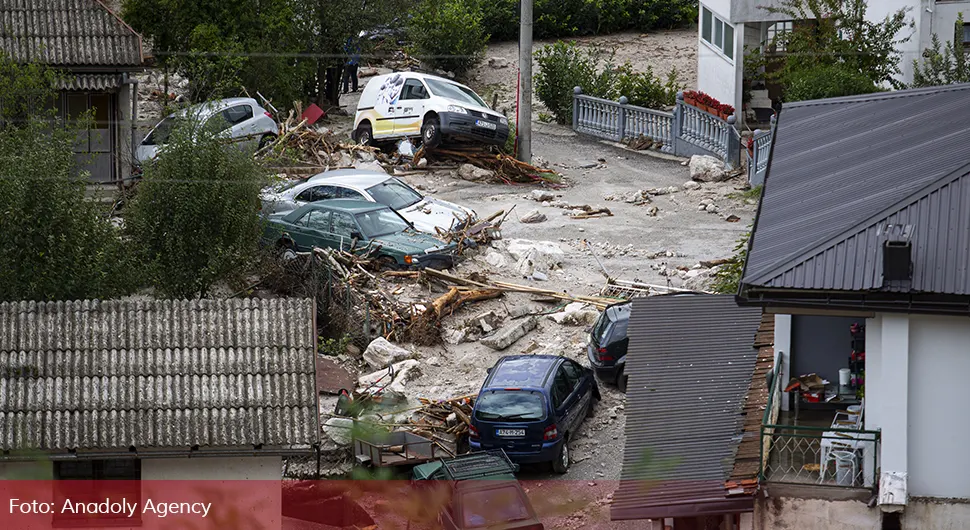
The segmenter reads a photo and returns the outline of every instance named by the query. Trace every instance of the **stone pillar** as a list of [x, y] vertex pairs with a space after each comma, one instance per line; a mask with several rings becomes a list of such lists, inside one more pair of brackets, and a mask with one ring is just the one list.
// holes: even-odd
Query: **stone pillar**
[[[908, 401], [909, 317], [904, 314], [882, 314], [881, 319], [880, 348], [877, 353], [879, 368], [876, 396], [867, 393], [866, 408], [878, 407], [877, 418], [881, 425], [879, 506], [885, 511], [901, 511], [907, 502], [908, 450]], [[870, 376], [867, 369], [867, 389]]]

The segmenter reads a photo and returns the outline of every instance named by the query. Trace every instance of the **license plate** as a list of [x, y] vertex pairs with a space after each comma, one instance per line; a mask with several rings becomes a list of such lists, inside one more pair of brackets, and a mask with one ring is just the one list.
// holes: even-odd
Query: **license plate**
[[525, 437], [525, 429], [497, 429], [497, 435], [501, 437]]
[[481, 120], [476, 120], [475, 124], [477, 126], [492, 130], [494, 130], [497, 128], [496, 124], [489, 122]]

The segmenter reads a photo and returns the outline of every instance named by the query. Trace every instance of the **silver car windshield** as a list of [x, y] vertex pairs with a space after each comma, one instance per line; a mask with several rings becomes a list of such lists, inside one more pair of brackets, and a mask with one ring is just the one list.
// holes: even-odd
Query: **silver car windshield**
[[421, 201], [423, 197], [419, 193], [403, 183], [395, 179], [391, 178], [379, 184], [367, 189], [367, 191], [375, 201], [396, 210], [407, 208]]
[[375, 238], [405, 231], [411, 226], [394, 211], [389, 209], [383, 209], [357, 214], [355, 216], [364, 236], [369, 239]]
[[437, 96], [448, 98], [474, 105], [488, 108], [486, 103], [472, 90], [454, 83], [428, 78], [424, 78], [433, 94]]
[[183, 118], [170, 116], [162, 120], [149, 134], [143, 141], [143, 145], [165, 145], [174, 129], [187, 121]]

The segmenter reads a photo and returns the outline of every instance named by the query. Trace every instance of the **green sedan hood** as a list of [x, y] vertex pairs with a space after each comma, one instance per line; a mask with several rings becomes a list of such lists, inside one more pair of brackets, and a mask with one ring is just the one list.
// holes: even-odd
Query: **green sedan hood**
[[449, 251], [455, 247], [455, 245], [446, 243], [428, 234], [419, 233], [412, 230], [377, 237], [373, 241], [388, 250], [394, 250], [404, 254], [417, 255], [422, 255], [429, 249], [439, 249], [435, 251]]

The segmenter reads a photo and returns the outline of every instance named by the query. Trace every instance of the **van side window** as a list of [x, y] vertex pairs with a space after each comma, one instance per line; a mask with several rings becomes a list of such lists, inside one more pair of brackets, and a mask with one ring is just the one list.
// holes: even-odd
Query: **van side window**
[[421, 82], [416, 79], [408, 79], [404, 84], [400, 100], [411, 100], [426, 99], [428, 96], [427, 91]]
[[560, 366], [555, 377], [553, 385], [553, 400], [554, 404], [557, 409], [562, 405], [571, 393], [573, 388], [569, 381], [565, 371], [562, 366]]
[[562, 366], [568, 379], [571, 388], [575, 389], [578, 385], [583, 375], [582, 369], [578, 365], [571, 361], [565, 361]]

